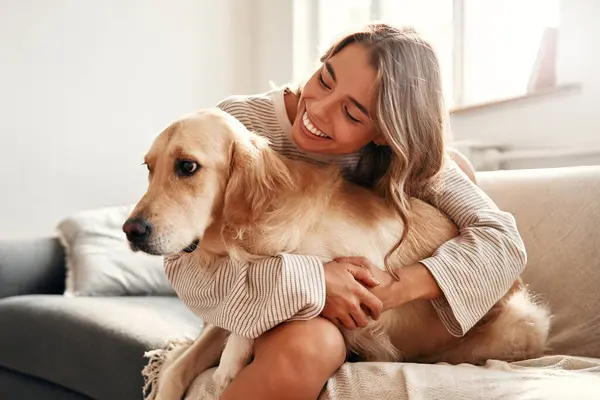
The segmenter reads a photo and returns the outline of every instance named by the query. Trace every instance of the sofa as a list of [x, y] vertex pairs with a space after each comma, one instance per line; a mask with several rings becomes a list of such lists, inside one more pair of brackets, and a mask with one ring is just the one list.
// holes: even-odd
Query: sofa
[[[147, 351], [164, 348], [169, 341], [195, 338], [202, 329], [202, 322], [173, 295], [107, 296], [64, 295], [67, 276], [65, 247], [58, 237], [0, 240], [0, 399], [74, 399], [127, 400], [144, 398], [142, 369], [148, 364]], [[556, 355], [551, 369], [569, 369], [573, 359], [585, 360], [585, 368], [576, 367], [574, 373], [597, 379], [597, 389], [584, 398], [600, 397], [600, 258], [600, 166], [484, 172], [477, 174], [478, 184], [500, 207], [514, 214], [528, 251], [528, 262], [523, 278], [553, 310], [553, 321], [547, 356]], [[369, 396], [389, 395], [390, 389], [366, 381], [364, 385], [372, 385]], [[333, 394], [340, 381], [332, 380], [329, 385], [329, 398], [344, 398]], [[417, 393], [413, 386], [413, 398], [436, 398]], [[577, 385], [579, 390], [589, 390], [581, 385]], [[521, 384], [515, 376], [514, 385]]]

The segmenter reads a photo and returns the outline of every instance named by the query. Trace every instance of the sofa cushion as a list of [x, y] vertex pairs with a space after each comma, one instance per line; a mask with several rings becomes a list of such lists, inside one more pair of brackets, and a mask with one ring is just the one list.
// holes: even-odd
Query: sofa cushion
[[60, 221], [57, 227], [57, 234], [66, 251], [66, 264], [67, 270], [65, 294], [80, 296], [166, 295], [176, 295], [164, 272], [162, 256], [149, 255], [142, 252], [132, 252], [121, 226], [134, 208], [131, 206], [109, 207], [80, 211]]
[[125, 400], [142, 398], [143, 379], [141, 372], [147, 361], [144, 357], [144, 351], [162, 347], [169, 339], [195, 338], [203, 327], [201, 321], [185, 307], [177, 297], [110, 297], [102, 298], [68, 297], [57, 295], [33, 295], [8, 298], [0, 301], [0, 366], [53, 382], [96, 399]]
[[43, 237], [41, 238], [24, 238], [4, 239], [0, 240], [0, 298], [28, 294], [62, 294], [65, 289], [65, 270], [64, 261], [65, 257], [64, 248], [56, 238]]
[[33, 377], [0, 367], [0, 399], [37, 400], [91, 400], [91, 398], [77, 393], [70, 390], [38, 378]]

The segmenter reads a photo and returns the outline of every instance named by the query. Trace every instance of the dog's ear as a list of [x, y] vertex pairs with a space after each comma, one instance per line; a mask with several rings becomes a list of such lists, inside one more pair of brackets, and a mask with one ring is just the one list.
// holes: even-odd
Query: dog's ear
[[223, 216], [224, 220], [227, 224], [242, 227], [253, 223], [268, 211], [275, 193], [282, 190], [295, 190], [295, 186], [289, 169], [274, 151], [269, 148], [269, 142], [265, 139], [252, 134], [247, 139], [233, 141], [230, 151], [230, 176], [225, 190]]

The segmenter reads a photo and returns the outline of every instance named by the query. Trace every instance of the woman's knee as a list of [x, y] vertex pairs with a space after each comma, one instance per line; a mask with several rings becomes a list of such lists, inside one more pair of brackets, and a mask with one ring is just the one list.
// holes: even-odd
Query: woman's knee
[[258, 338], [255, 345], [255, 359], [264, 358], [271, 362], [286, 364], [293, 369], [309, 373], [313, 371], [317, 374], [327, 373], [332, 374], [344, 362], [346, 355], [346, 348], [342, 334], [336, 326], [326, 319], [319, 317], [309, 320], [288, 322], [280, 325]]

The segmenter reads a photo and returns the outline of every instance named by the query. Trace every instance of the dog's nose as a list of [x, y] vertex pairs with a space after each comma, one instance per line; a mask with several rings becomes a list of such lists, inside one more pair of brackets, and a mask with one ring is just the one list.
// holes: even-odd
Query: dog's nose
[[135, 218], [131, 219], [128, 219], [124, 224], [122, 228], [127, 237], [128, 240], [133, 243], [143, 243], [147, 241], [150, 235], [152, 228], [150, 223], [144, 219], [140, 218]]

